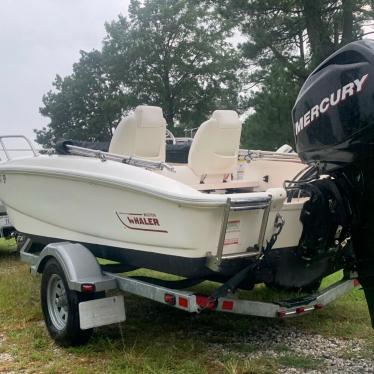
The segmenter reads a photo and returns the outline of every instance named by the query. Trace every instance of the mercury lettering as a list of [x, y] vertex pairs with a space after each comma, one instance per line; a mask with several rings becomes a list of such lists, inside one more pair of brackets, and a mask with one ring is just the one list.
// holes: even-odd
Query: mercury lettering
[[364, 85], [368, 79], [369, 74], [365, 74], [360, 79], [356, 79], [340, 88], [335, 92], [331, 93], [328, 97], [323, 98], [320, 103], [314, 106], [296, 121], [295, 126], [295, 130], [296, 136], [305, 128], [312, 124], [315, 120], [319, 118], [320, 114], [327, 112], [329, 108], [338, 105], [342, 101], [349, 97], [354, 95], [362, 91]]

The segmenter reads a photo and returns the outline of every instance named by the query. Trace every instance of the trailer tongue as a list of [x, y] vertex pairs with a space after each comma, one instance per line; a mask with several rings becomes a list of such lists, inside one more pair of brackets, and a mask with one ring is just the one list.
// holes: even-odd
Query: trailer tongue
[[[337, 51], [317, 67], [308, 78], [301, 89], [292, 112], [297, 151], [302, 160], [314, 166], [319, 174], [329, 175], [328, 181], [335, 192], [327, 200], [329, 213], [333, 213], [338, 207], [344, 213], [339, 217], [343, 221], [336, 226], [345, 231], [346, 238], [351, 237], [353, 245], [359, 279], [364, 289], [372, 321], [374, 328], [374, 238], [372, 232], [374, 228], [374, 72], [374, 41], [364, 40], [351, 43]], [[334, 243], [334, 236], [326, 247], [327, 251]], [[311, 248], [312, 256], [318, 256]], [[304, 224], [304, 231], [308, 231], [308, 227]]]

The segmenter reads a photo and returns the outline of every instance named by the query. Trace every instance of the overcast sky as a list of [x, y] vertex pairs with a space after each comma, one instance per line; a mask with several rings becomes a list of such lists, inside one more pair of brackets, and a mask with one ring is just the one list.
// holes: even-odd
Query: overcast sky
[[104, 23], [114, 19], [121, 13], [126, 16], [129, 0], [0, 0], [0, 134], [23, 134], [34, 139], [33, 128], [40, 128], [48, 123], [48, 119], [42, 117], [39, 113], [42, 96], [52, 88], [52, 83], [56, 74], [64, 76], [70, 74], [72, 70], [72, 64], [79, 59], [79, 49], [88, 51], [101, 46], [101, 42], [105, 34]]

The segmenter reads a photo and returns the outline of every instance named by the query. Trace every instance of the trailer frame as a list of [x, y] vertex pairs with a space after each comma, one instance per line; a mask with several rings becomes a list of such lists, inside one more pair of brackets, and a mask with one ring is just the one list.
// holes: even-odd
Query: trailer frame
[[[31, 273], [35, 275], [43, 273], [45, 265], [52, 258], [56, 260], [63, 270], [69, 289], [84, 294], [116, 290], [152, 300], [191, 313], [200, 313], [207, 309], [211, 311], [271, 318], [287, 318], [306, 314], [323, 308], [328, 304], [358, 286], [357, 274], [353, 272], [344, 272], [343, 279], [316, 293], [285, 301], [259, 301], [237, 298], [235, 294], [229, 293], [224, 296], [213, 299], [208, 295], [204, 295], [188, 290], [182, 290], [158, 285], [151, 282], [104, 270], [95, 257], [84, 245], [78, 243], [64, 242], [47, 244], [41, 251], [33, 249], [32, 240], [27, 238], [21, 249], [21, 260], [31, 265]], [[90, 300], [80, 303], [85, 305], [79, 307], [81, 313], [89, 311], [89, 316], [79, 316], [86, 324], [84, 328], [96, 327], [110, 323], [123, 322], [126, 316], [112, 314], [111, 319], [107, 319], [108, 309], [90, 311], [91, 306], [96, 309], [97, 300]], [[107, 303], [122, 302], [117, 299], [110, 297]], [[120, 308], [118, 313], [124, 313], [124, 308]], [[87, 318], [90, 322], [87, 327]]]

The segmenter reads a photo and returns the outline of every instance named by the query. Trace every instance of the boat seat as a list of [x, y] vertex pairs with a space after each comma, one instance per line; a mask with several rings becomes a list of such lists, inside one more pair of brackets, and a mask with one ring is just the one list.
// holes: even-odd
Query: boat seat
[[148, 160], [165, 162], [165, 152], [166, 122], [163, 116], [161, 107], [143, 105], [136, 107], [133, 115], [124, 118], [117, 127], [113, 135], [109, 148], [109, 152], [117, 154], [135, 157]]
[[232, 174], [237, 166], [237, 162], [239, 149], [242, 125], [238, 115], [235, 111], [227, 110], [217, 110], [213, 112], [212, 117], [201, 125], [197, 131], [193, 140], [189, 154], [188, 161], [188, 166], [200, 179], [201, 184], [206, 176], [217, 175], [218, 180], [226, 179], [228, 175]]

